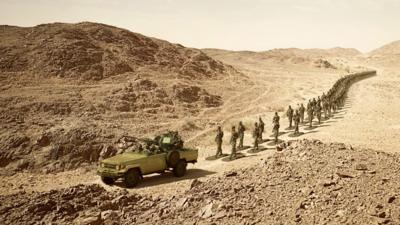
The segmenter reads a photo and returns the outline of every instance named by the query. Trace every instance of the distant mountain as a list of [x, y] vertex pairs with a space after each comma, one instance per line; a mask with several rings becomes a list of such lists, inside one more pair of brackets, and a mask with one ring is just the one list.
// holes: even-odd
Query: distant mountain
[[395, 41], [385, 45], [372, 51], [367, 55], [372, 56], [378, 57], [381, 56], [390, 56], [399, 55], [400, 57], [400, 39], [399, 41]]
[[282, 63], [288, 65], [302, 65], [321, 68], [337, 69], [339, 67], [345, 67], [340, 63], [336, 66], [330, 61], [338, 61], [332, 58], [339, 58], [354, 57], [363, 54], [356, 49], [348, 48], [343, 48], [335, 47], [337, 48], [325, 49], [300, 49], [296, 48], [276, 49], [261, 52], [243, 51], [232, 51], [216, 49], [204, 49], [202, 50], [212, 57], [228, 64], [235, 65], [246, 63], [251, 64], [267, 63], [278, 64]]

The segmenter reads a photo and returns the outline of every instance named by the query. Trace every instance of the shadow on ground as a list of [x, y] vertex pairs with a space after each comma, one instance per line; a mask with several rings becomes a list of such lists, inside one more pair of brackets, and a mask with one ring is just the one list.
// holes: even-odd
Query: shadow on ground
[[304, 135], [304, 132], [300, 132], [296, 134], [294, 133], [292, 133], [287, 136], [291, 137], [298, 137]]
[[245, 155], [241, 153], [237, 153], [237, 154], [236, 158], [231, 160], [230, 157], [231, 156], [229, 156], [222, 158], [222, 161], [227, 162], [228, 162], [241, 159], [242, 158], [254, 157], [251, 155]]
[[[194, 179], [208, 176], [214, 174], [215, 174], [215, 172], [199, 169], [188, 169], [186, 175], [182, 177], [179, 178], [174, 176], [172, 172], [171, 171], [167, 171], [163, 173], [159, 174], [146, 175], [141, 181], [138, 186], [133, 189], [138, 189], [148, 187], [156, 186], [171, 183], [180, 181], [185, 180]], [[127, 188], [122, 180], [117, 180], [114, 185], [123, 188]]]
[[[281, 132], [283, 131], [279, 132], [278, 136], [280, 136], [285, 134], [288, 132]], [[276, 136], [273, 134], [271, 134], [270, 137], [272, 137], [272, 138]]]
[[269, 150], [275, 150], [275, 148], [269, 148], [261, 146], [260, 145], [258, 149], [251, 149], [247, 151], [247, 153], [254, 154], [264, 151]]
[[266, 144], [269, 146], [275, 146], [276, 145], [284, 142], [284, 140], [278, 139], [277, 143], [274, 142], [276, 141], [272, 141]]
[[209, 161], [213, 161], [219, 159], [220, 159], [229, 155], [230, 154], [223, 153], [221, 156], [217, 157], [214, 155], [206, 157], [205, 160]]

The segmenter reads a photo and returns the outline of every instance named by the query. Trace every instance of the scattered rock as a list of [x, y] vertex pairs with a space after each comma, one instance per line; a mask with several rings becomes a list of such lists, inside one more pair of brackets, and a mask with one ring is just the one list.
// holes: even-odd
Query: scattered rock
[[355, 178], [355, 175], [352, 174], [348, 172], [343, 171], [339, 171], [335, 173], [341, 178]]
[[232, 171], [227, 173], [226, 172], [225, 177], [233, 177], [238, 175], [238, 173], [234, 171]]
[[368, 168], [366, 164], [358, 163], [360, 164], [356, 164], [355, 169], [357, 170], [364, 171], [368, 170]]
[[215, 210], [217, 207], [217, 205], [213, 203], [209, 203], [209, 204], [201, 208], [199, 212], [198, 211], [198, 216], [204, 219], [208, 218], [213, 216], [215, 212]]

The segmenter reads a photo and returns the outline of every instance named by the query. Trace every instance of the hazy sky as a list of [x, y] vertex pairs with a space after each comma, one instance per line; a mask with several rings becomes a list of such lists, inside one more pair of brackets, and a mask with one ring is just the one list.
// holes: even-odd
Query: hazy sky
[[400, 0], [0, 0], [0, 24], [31, 26], [43, 23], [56, 22], [75, 22], [86, 21], [99, 22], [117, 26], [136, 32], [192, 47], [201, 48], [218, 48], [236, 50], [251, 50], [260, 51], [275, 48], [283, 48], [292, 47], [305, 48], [353, 47], [365, 52], [390, 42], [400, 39]]

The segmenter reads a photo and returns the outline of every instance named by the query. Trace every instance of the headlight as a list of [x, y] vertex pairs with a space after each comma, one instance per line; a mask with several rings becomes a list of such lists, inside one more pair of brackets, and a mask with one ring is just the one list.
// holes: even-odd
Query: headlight
[[116, 169], [119, 170], [125, 169], [127, 167], [124, 165], [117, 165]]
[[100, 166], [104, 168], [105, 166], [105, 164], [104, 163], [100, 163]]

